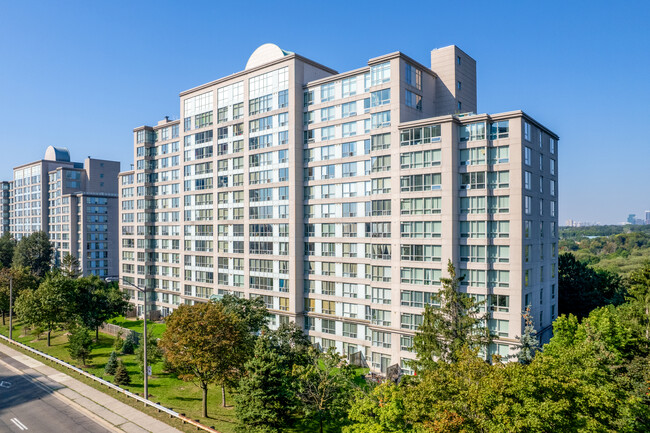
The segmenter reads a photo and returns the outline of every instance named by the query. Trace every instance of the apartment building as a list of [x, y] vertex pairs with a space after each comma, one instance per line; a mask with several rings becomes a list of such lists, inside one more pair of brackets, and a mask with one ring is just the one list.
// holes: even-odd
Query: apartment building
[[11, 193], [11, 182], [7, 181], [0, 181], [0, 237], [6, 233], [10, 233], [10, 218], [9, 214], [10, 210]]
[[58, 265], [65, 254], [70, 254], [79, 260], [83, 275], [117, 275], [119, 262], [118, 233], [118, 190], [117, 179], [120, 169], [120, 163], [116, 161], [101, 160], [88, 157], [83, 163], [71, 161], [68, 149], [49, 146], [42, 160], [14, 167], [12, 186], [10, 190], [9, 231], [18, 240], [36, 231], [43, 231], [48, 233], [54, 251], [53, 264]]
[[[299, 323], [315, 343], [349, 354], [360, 352], [374, 370], [381, 371], [397, 363], [408, 371], [405, 361], [414, 357], [411, 346], [425, 304], [432, 302], [450, 259], [464, 278], [463, 289], [483, 302], [491, 317], [487, 325], [499, 338], [488, 350], [503, 355], [511, 354], [523, 327], [521, 311], [530, 304], [539, 331], [546, 336], [557, 313], [557, 135], [521, 111], [476, 115], [476, 62], [455, 45], [431, 51], [431, 68], [399, 52], [370, 59], [365, 67], [342, 73], [268, 43], [252, 53], [243, 71], [180, 93], [180, 120], [162, 120], [155, 126], [141, 126], [134, 130], [134, 170], [120, 174], [121, 275], [128, 281], [151, 290], [148, 307], [166, 316], [181, 303], [193, 304], [227, 293], [248, 297], [261, 296], [273, 314], [272, 327], [289, 320]], [[142, 315], [143, 296], [125, 285]]]

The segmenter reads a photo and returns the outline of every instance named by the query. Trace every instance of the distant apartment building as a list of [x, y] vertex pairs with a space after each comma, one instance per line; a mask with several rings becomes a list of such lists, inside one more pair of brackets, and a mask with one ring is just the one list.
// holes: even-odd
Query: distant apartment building
[[0, 237], [6, 233], [10, 233], [10, 213], [11, 191], [11, 182], [7, 181], [0, 181]]
[[[341, 73], [268, 43], [255, 50], [243, 71], [180, 93], [180, 119], [134, 129], [134, 169], [120, 174], [121, 275], [128, 281], [152, 291], [147, 307], [167, 315], [181, 303], [194, 304], [227, 293], [245, 297], [262, 297], [273, 315], [271, 326], [295, 320], [315, 343], [349, 354], [360, 352], [378, 372], [413, 358], [412, 344], [425, 304], [433, 304], [449, 259], [465, 277], [462, 288], [483, 303], [490, 316], [487, 325], [498, 338], [489, 348], [490, 353], [511, 355], [523, 328], [521, 311], [530, 304], [537, 328], [546, 339], [557, 312], [557, 169], [557, 135], [521, 111], [476, 115], [476, 61], [454, 45], [432, 51], [430, 68], [399, 52], [370, 59], [363, 68]], [[124, 285], [142, 315], [143, 295]]]
[[49, 146], [42, 160], [14, 167], [12, 185], [10, 189], [9, 230], [17, 240], [38, 231], [45, 231], [51, 240], [54, 253], [53, 262], [56, 266], [67, 252], [78, 259], [84, 275], [108, 276], [117, 274], [119, 257], [118, 246], [118, 191], [117, 178], [120, 168], [120, 162], [88, 158], [82, 163], [70, 161], [70, 155], [67, 149]]

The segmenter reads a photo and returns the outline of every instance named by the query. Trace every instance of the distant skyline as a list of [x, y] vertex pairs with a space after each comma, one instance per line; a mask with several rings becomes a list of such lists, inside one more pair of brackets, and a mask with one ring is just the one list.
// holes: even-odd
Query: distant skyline
[[650, 56], [649, 3], [634, 0], [615, 7], [609, 2], [464, 2], [462, 6], [447, 2], [396, 3], [387, 1], [314, 3], [310, 2], [256, 2], [219, 4], [207, 1], [179, 2], [3, 2], [0, 17], [0, 115], [1, 139], [0, 180], [10, 180], [12, 167], [42, 158], [48, 144], [70, 148], [72, 160], [82, 160], [87, 156], [121, 161], [123, 171], [133, 162], [132, 128], [145, 124], [154, 125], [165, 116], [179, 117], [179, 92], [243, 69], [249, 56], [261, 44], [270, 42], [342, 72], [364, 66], [360, 61], [398, 50], [428, 66], [431, 49], [455, 44], [477, 60], [478, 86], [478, 111], [492, 113], [521, 109], [559, 135], [559, 220], [598, 221], [603, 224], [623, 223], [631, 212], [640, 215], [650, 207], [650, 135], [642, 132], [650, 121]]

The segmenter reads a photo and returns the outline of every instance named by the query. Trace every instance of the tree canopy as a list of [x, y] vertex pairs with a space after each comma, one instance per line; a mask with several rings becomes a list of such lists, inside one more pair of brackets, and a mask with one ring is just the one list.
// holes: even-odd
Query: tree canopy
[[221, 303], [198, 303], [192, 306], [182, 305], [167, 318], [165, 331], [159, 344], [165, 353], [166, 360], [180, 372], [179, 377], [184, 380], [196, 382], [203, 392], [203, 401], [202, 408], [203, 416], [207, 418], [207, 394], [208, 386], [212, 383], [225, 380], [239, 361], [239, 349], [245, 342], [246, 326], [234, 313], [227, 311]]
[[47, 234], [41, 230], [24, 237], [17, 243], [13, 258], [13, 265], [20, 267], [29, 267], [35, 275], [42, 278], [50, 270], [52, 254], [51, 244]]

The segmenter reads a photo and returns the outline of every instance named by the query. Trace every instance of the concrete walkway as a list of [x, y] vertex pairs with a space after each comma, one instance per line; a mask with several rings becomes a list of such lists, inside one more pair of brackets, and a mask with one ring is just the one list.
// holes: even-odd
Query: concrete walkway
[[67, 402], [111, 431], [133, 433], [183, 433], [178, 430], [96, 389], [10, 347], [0, 343], [0, 362], [17, 373], [25, 375], [63, 401]]

